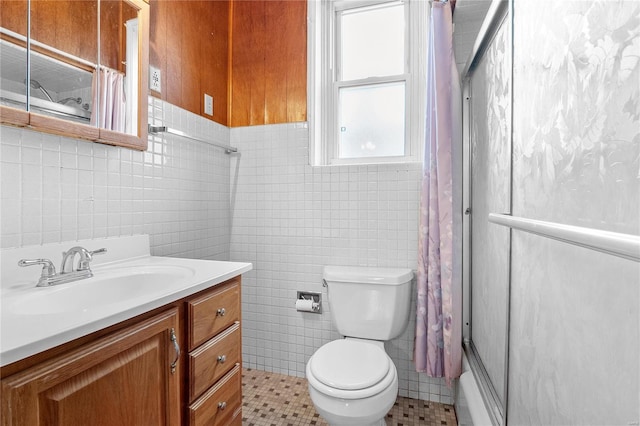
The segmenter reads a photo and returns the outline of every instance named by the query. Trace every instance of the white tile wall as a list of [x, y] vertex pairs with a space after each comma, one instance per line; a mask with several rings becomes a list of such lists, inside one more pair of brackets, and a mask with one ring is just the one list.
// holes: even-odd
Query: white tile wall
[[[171, 135], [149, 136], [149, 150], [140, 152], [4, 126], [0, 127], [0, 247], [14, 247], [79, 239], [149, 233], [153, 255], [249, 261], [254, 263], [254, 270], [243, 277], [243, 354], [245, 366], [303, 377], [306, 361], [319, 346], [339, 336], [331, 324], [329, 307], [320, 281], [322, 266], [327, 264], [402, 267], [416, 268], [418, 189], [420, 173], [419, 164], [324, 167], [314, 169], [308, 165], [308, 131], [305, 123], [232, 129], [222, 126], [150, 97], [149, 112], [150, 124], [171, 126], [195, 135], [238, 146], [240, 153], [229, 158], [222, 150]], [[452, 391], [441, 381], [415, 372], [412, 361], [414, 313], [405, 335], [387, 344], [387, 350], [398, 368], [401, 396], [452, 403]], [[297, 313], [294, 308], [296, 290], [321, 291], [325, 300], [323, 315]]]
[[[253, 261], [254, 269], [243, 277], [243, 362], [246, 367], [303, 377], [307, 360], [321, 345], [339, 337], [331, 322], [326, 290], [321, 284], [321, 269], [326, 264], [416, 268], [420, 164], [402, 164], [314, 167], [308, 166], [308, 130], [305, 122], [292, 124], [239, 128], [231, 129], [231, 144], [238, 147], [240, 154], [231, 160], [232, 231], [231, 236], [231, 260]], [[401, 396], [452, 403], [452, 392], [441, 379], [433, 379], [415, 372], [412, 357], [415, 316], [412, 311], [411, 321], [405, 333], [399, 338], [387, 343], [386, 348], [398, 368]], [[323, 314], [299, 313], [294, 308], [297, 290], [323, 292]]]
[[[229, 194], [229, 156], [213, 146], [170, 135], [150, 136], [148, 151], [141, 152], [16, 128], [1, 126], [0, 150], [0, 246], [6, 248], [82, 239], [129, 235], [145, 233], [150, 235], [152, 254], [226, 260], [229, 256], [230, 227]], [[149, 121], [155, 125], [168, 125], [197, 136], [204, 136], [228, 144], [229, 129], [154, 98], [149, 98]]]

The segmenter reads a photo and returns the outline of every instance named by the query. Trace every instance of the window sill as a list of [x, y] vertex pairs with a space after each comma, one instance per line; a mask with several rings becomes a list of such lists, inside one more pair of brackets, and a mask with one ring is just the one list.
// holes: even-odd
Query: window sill
[[366, 167], [371, 166], [390, 167], [407, 166], [411, 166], [411, 168], [418, 167], [422, 167], [422, 162], [414, 160], [397, 160], [393, 161], [371, 161], [349, 162], [336, 162], [329, 164], [312, 164], [311, 167], [316, 168], [330, 168], [353, 167]]

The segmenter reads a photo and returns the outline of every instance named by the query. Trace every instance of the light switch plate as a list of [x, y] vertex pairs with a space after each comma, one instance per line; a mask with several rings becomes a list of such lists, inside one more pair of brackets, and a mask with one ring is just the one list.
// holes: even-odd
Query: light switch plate
[[213, 115], [213, 97], [207, 94], [204, 94], [204, 113], [208, 115]]
[[149, 78], [149, 89], [160, 93], [161, 91], [161, 74], [160, 69], [156, 68], [157, 67], [150, 66], [149, 69], [150, 73]]

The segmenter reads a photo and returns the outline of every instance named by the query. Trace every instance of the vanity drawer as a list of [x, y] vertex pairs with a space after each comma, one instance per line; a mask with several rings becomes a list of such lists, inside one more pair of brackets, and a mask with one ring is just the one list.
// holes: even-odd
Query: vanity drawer
[[242, 420], [239, 414], [241, 411], [241, 380], [240, 365], [236, 364], [233, 369], [218, 382], [215, 386], [210, 389], [197, 400], [189, 406], [189, 422], [191, 426], [209, 425], [212, 426], [235, 424]]
[[189, 354], [189, 375], [190, 393], [189, 400], [191, 401], [211, 386], [226, 373], [236, 365], [240, 363], [240, 350], [241, 346], [240, 333], [240, 325], [238, 321], [236, 323], [213, 339], [204, 344]]
[[192, 350], [228, 327], [240, 319], [240, 279], [234, 279], [220, 289], [215, 288], [211, 291], [191, 300], [188, 302], [189, 340], [188, 344], [190, 352]]

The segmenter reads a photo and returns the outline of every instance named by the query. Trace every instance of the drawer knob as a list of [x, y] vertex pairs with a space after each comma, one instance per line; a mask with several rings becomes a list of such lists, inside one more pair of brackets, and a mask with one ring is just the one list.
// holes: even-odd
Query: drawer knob
[[227, 405], [226, 402], [219, 402], [218, 407], [220, 410], [224, 410], [225, 409]]
[[217, 357], [218, 362], [222, 364], [222, 363], [226, 362], [226, 355], [221, 355]]
[[216, 313], [216, 316], [223, 316], [227, 313], [226, 312], [225, 308], [219, 308]]

